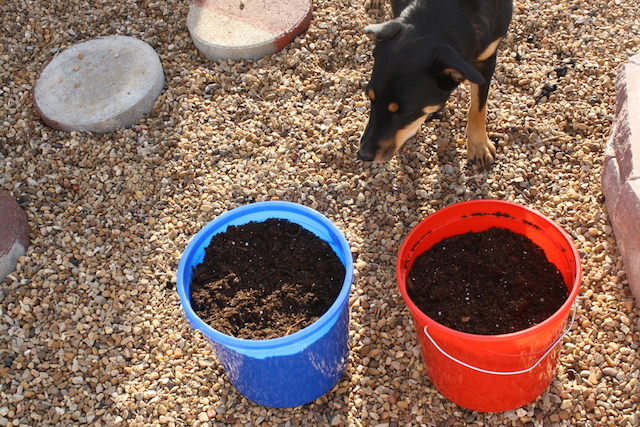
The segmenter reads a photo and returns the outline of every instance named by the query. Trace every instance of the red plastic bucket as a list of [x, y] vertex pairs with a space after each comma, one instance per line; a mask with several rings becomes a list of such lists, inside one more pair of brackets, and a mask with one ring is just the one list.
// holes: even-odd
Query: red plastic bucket
[[[500, 412], [519, 408], [536, 399], [550, 384], [555, 375], [562, 337], [570, 330], [573, 320], [568, 324], [568, 316], [580, 289], [582, 272], [579, 255], [570, 236], [550, 219], [527, 207], [509, 202], [490, 200], [476, 200], [451, 205], [436, 212], [419, 223], [409, 234], [403, 243], [398, 256], [396, 274], [399, 290], [413, 317], [426, 370], [434, 386], [449, 400], [468, 409], [485, 412]], [[415, 258], [443, 239], [468, 232], [482, 232], [492, 227], [505, 228], [529, 238], [544, 250], [549, 261], [554, 263], [563, 276], [569, 295], [567, 301], [548, 319], [526, 330], [500, 335], [476, 335], [453, 330], [438, 323], [420, 311], [407, 295], [406, 280]]]

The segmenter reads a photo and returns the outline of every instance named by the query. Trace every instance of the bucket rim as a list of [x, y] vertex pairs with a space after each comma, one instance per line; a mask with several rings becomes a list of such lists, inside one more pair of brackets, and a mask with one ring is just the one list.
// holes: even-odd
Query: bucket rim
[[[348, 242], [336, 225], [321, 213], [311, 208], [294, 202], [282, 201], [263, 201], [240, 206], [223, 213], [209, 222], [191, 238], [180, 259], [176, 281], [176, 285], [182, 308], [189, 322], [197, 329], [204, 333], [207, 338], [227, 347], [251, 351], [280, 349], [298, 344], [306, 346], [306, 341], [329, 326], [332, 320], [338, 317], [344, 305], [347, 304], [352, 285], [354, 268], [352, 255]], [[228, 225], [233, 221], [242, 219], [248, 215], [260, 212], [274, 215], [265, 217], [262, 221], [272, 218], [284, 219], [284, 213], [291, 213], [300, 214], [311, 219], [316, 223], [324, 227], [332, 234], [344, 255], [345, 277], [340, 291], [335, 301], [323, 315], [310, 325], [296, 332], [285, 336], [268, 339], [250, 339], [240, 338], [225, 334], [211, 327], [196, 314], [191, 305], [188, 289], [191, 285], [184, 279], [187, 269], [193, 267], [189, 263], [189, 254], [204, 245], [208, 245], [213, 236], [224, 231], [214, 232], [217, 227]], [[234, 222], [235, 226], [253, 221], [249, 219], [245, 222]]]
[[[489, 199], [478, 199], [454, 203], [443, 208], [426, 217], [415, 226], [405, 238], [398, 253], [396, 264], [396, 280], [401, 294], [405, 303], [409, 309], [412, 316], [420, 315], [420, 319], [433, 328], [452, 337], [467, 340], [474, 340], [478, 342], [496, 342], [506, 340], [510, 341], [537, 333], [540, 329], [546, 329], [549, 324], [564, 316], [568, 315], [580, 291], [582, 276], [582, 268], [579, 254], [573, 240], [567, 232], [555, 222], [540, 212], [521, 204], [508, 201]], [[484, 210], [469, 214], [499, 214], [495, 209], [501, 206], [505, 206], [531, 214], [548, 224], [560, 234], [563, 243], [570, 248], [574, 261], [575, 277], [567, 299], [554, 313], [543, 321], [526, 329], [504, 334], [488, 335], [473, 334], [453, 329], [441, 324], [427, 315], [418, 308], [409, 296], [406, 287], [406, 281], [401, 280], [402, 272], [402, 263], [406, 261], [403, 255], [412, 251], [409, 247], [409, 237], [420, 232], [419, 228], [426, 220], [434, 221], [434, 215], [436, 219], [445, 219], [452, 211], [467, 207]], [[442, 225], [457, 219], [453, 217], [451, 221], [444, 221]]]

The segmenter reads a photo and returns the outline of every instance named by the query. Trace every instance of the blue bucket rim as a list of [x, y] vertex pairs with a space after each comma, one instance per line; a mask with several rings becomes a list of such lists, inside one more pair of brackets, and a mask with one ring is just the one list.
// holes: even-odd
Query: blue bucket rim
[[[342, 232], [326, 217], [314, 209], [297, 203], [284, 201], [261, 201], [234, 208], [220, 215], [209, 222], [191, 238], [180, 259], [176, 281], [176, 286], [183, 311], [191, 324], [212, 340], [222, 345], [233, 348], [258, 351], [284, 347], [301, 342], [314, 335], [330, 324], [331, 319], [338, 317], [349, 296], [353, 279], [353, 260], [351, 250]], [[192, 308], [187, 290], [187, 285], [183, 279], [186, 268], [192, 268], [187, 263], [187, 254], [199, 247], [200, 244], [208, 243], [214, 234], [210, 234], [210, 230], [224, 223], [228, 223], [258, 209], [266, 207], [265, 213], [290, 212], [304, 215], [311, 218], [328, 229], [336, 237], [340, 247], [345, 254], [345, 278], [340, 292], [331, 307], [318, 319], [310, 325], [297, 332], [281, 337], [258, 340], [239, 338], [225, 334], [211, 327], [198, 316]], [[281, 218], [276, 215], [264, 218]]]

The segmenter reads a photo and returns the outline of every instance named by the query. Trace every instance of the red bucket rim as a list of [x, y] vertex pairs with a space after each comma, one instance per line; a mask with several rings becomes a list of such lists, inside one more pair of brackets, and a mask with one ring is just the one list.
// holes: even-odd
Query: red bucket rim
[[[418, 317], [431, 327], [453, 337], [468, 340], [475, 340], [481, 342], [493, 342], [505, 340], [512, 340], [531, 335], [537, 333], [540, 329], [544, 329], [551, 323], [557, 320], [559, 316], [565, 317], [572, 308], [580, 290], [582, 275], [582, 268], [579, 254], [573, 240], [565, 230], [552, 220], [538, 211], [523, 205], [508, 201], [481, 199], [455, 203], [439, 210], [423, 219], [410, 232], [403, 241], [396, 262], [396, 280], [401, 294], [412, 315]], [[407, 255], [414, 250], [409, 247], [410, 237], [421, 232], [420, 226], [451, 214], [451, 211], [463, 209], [469, 207], [477, 210], [469, 214], [496, 214], [495, 208], [501, 206], [506, 207], [528, 213], [551, 226], [558, 232], [566, 245], [561, 246], [570, 248], [574, 261], [575, 276], [567, 299], [555, 313], [543, 321], [526, 329], [505, 334], [489, 335], [473, 334], [456, 330], [441, 324], [428, 316], [417, 307], [408, 295], [406, 288], [406, 280], [402, 277], [402, 273], [410, 269], [402, 267], [407, 260]], [[481, 207], [486, 207], [481, 212], [477, 209]], [[445, 221], [440, 224], [445, 224], [450, 221]], [[487, 211], [490, 206], [491, 211]]]

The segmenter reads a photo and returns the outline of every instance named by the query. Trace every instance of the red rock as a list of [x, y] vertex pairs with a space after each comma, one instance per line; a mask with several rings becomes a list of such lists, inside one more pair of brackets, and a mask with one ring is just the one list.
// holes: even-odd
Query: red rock
[[622, 256], [627, 277], [632, 292], [640, 302], [640, 235], [637, 231], [640, 223], [640, 63], [640, 55], [634, 55], [621, 69], [616, 80], [616, 102], [615, 121], [606, 145], [602, 181], [602, 190], [617, 242]]
[[14, 271], [19, 257], [25, 255], [29, 244], [29, 236], [30, 230], [26, 214], [10, 194], [3, 190], [0, 190], [0, 281], [4, 280], [6, 276]]

